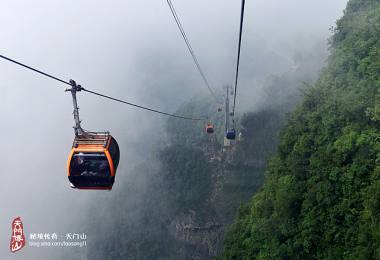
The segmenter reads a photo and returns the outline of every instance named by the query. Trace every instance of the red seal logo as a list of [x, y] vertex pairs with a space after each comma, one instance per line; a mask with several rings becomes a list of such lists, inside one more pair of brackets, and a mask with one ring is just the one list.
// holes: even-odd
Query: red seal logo
[[12, 235], [10, 244], [10, 248], [11, 252], [16, 252], [23, 248], [24, 247], [26, 242], [25, 239], [23, 227], [23, 224], [20, 217], [18, 217], [14, 219], [12, 223]]

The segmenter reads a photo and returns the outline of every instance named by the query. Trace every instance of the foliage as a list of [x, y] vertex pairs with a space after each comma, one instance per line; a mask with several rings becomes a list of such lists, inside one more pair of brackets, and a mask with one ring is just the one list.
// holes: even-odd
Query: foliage
[[303, 102], [291, 115], [281, 135], [278, 151], [267, 168], [265, 185], [252, 199], [251, 203], [242, 207], [226, 238], [224, 251], [219, 257], [223, 259], [380, 259], [380, 125], [379, 121], [380, 59], [380, 1], [350, 0], [344, 15], [337, 23], [331, 42], [331, 54], [328, 65], [315, 85], [304, 93]]

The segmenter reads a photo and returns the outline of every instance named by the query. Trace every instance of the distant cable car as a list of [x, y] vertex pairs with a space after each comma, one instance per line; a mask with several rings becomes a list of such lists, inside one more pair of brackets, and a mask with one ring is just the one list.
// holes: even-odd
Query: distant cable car
[[236, 132], [235, 129], [229, 129], [226, 134], [226, 138], [229, 140], [235, 140], [236, 136]]
[[73, 188], [84, 189], [107, 190], [111, 190], [115, 179], [116, 172], [120, 158], [120, 152], [119, 147], [115, 139], [108, 132], [100, 133], [90, 133], [86, 132], [82, 135], [79, 135], [75, 137], [69, 157], [67, 166], [69, 182]]
[[206, 132], [207, 134], [211, 134], [214, 133], [214, 126], [210, 123], [209, 122], [206, 126]]
[[71, 92], [73, 100], [74, 110], [74, 116], [75, 124], [74, 128], [75, 136], [71, 151], [69, 155], [67, 164], [68, 178], [72, 188], [99, 190], [111, 190], [115, 179], [116, 172], [120, 158], [120, 152], [119, 147], [115, 139], [107, 132], [89, 132], [82, 129], [80, 124], [78, 107], [77, 105], [76, 92], [82, 90], [81, 86], [76, 84], [74, 80], [69, 80], [73, 88], [65, 90]]

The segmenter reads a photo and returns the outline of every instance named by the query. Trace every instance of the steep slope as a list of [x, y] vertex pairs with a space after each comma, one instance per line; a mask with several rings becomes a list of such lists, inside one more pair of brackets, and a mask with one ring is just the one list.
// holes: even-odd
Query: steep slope
[[[94, 208], [91, 220], [88, 224], [88, 228], [104, 235], [89, 241], [88, 257], [94, 259], [209, 259], [217, 255], [220, 250], [225, 228], [232, 222], [236, 209], [242, 201], [247, 201], [256, 189], [262, 184], [263, 168], [255, 169], [255, 173], [245, 176], [246, 182], [241, 181], [242, 175], [236, 168], [245, 168], [242, 163], [227, 167], [226, 158], [221, 152], [221, 148], [217, 137], [212, 138], [203, 132], [204, 122], [181, 121], [176, 119], [168, 119], [163, 136], [166, 140], [159, 143], [150, 160], [139, 167], [131, 175], [123, 190], [117, 191], [116, 201], [110, 202], [109, 207], [105, 209]], [[208, 99], [196, 98], [182, 107], [178, 112], [184, 114], [198, 114], [207, 113], [209, 108]], [[220, 128], [223, 115], [217, 114], [214, 121]], [[110, 223], [104, 223], [103, 219], [113, 219]]]
[[[296, 61], [300, 68], [292, 69], [280, 76], [272, 76], [267, 80], [263, 97], [257, 111], [243, 115], [239, 124], [243, 139], [234, 148], [222, 154], [221, 145], [223, 134], [223, 113], [213, 113], [216, 107], [210, 104], [210, 99], [203, 97], [195, 97], [176, 112], [180, 114], [212, 114], [216, 129], [215, 134], [212, 138], [204, 133], [204, 122], [197, 123], [173, 119], [168, 120], [162, 132], [160, 141], [150, 150], [146, 151], [147, 157], [146, 162], [129, 173], [128, 181], [121, 185], [122, 189], [113, 190], [107, 207], [100, 209], [94, 204], [88, 215], [92, 216], [87, 224], [87, 229], [103, 236], [88, 238], [88, 259], [209, 259], [218, 255], [221, 250], [227, 227], [232, 223], [239, 205], [248, 201], [264, 181], [264, 171], [269, 157], [273, 155], [277, 147], [279, 131], [284, 126], [286, 113], [293, 110], [300, 97], [299, 90], [303, 82], [313, 82], [321, 65], [321, 55], [312, 55], [304, 54]], [[322, 49], [317, 46], [311, 53], [323, 53]]]
[[328, 65], [315, 85], [305, 93], [302, 103], [290, 117], [282, 134], [277, 155], [273, 158], [266, 172], [265, 186], [253, 197], [251, 203], [240, 208], [237, 219], [229, 231], [221, 259], [380, 259], [380, 41], [380, 0], [350, 0], [344, 15], [337, 23], [331, 42], [331, 55], [328, 61]]

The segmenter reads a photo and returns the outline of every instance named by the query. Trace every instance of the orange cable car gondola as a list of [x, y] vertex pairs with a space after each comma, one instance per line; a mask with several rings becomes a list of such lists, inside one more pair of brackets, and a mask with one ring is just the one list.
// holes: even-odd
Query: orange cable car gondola
[[82, 89], [80, 85], [76, 85], [75, 81], [71, 80], [72, 88], [66, 91], [71, 91], [73, 99], [75, 127], [74, 125], [75, 136], [71, 151], [68, 158], [67, 167], [69, 181], [72, 188], [92, 190], [111, 190], [115, 180], [116, 171], [120, 160], [120, 152], [119, 147], [115, 139], [107, 132], [89, 132], [82, 129], [80, 124], [78, 107], [76, 97], [76, 92]]
[[75, 137], [69, 157], [67, 166], [69, 182], [73, 188], [84, 189], [111, 190], [115, 179], [116, 172], [120, 158], [120, 152], [119, 147], [116, 141], [108, 132], [100, 133], [88, 133], [88, 132]]

